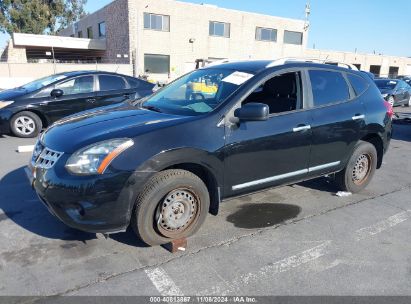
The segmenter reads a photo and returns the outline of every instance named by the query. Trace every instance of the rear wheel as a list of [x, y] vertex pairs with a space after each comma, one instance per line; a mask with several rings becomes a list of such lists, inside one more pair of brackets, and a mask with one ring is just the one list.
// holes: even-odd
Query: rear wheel
[[190, 172], [183, 170], [166, 170], [155, 175], [146, 185], [138, 197], [131, 223], [133, 229], [139, 238], [147, 244], [152, 246], [165, 244], [175, 239], [179, 239], [191, 236], [201, 227], [208, 213], [210, 203], [208, 190], [206, 186], [200, 178]]
[[377, 152], [374, 146], [368, 142], [360, 141], [356, 146], [352, 155], [345, 169], [342, 171], [336, 174], [335, 178], [338, 186], [340, 190], [349, 192], [353, 193], [357, 193], [364, 189], [368, 185], [372, 178], [376, 170], [377, 164]]
[[12, 132], [15, 136], [25, 138], [29, 138], [36, 137], [40, 132], [42, 128], [42, 121], [35, 113], [27, 111], [23, 111], [18, 113], [14, 115], [10, 122], [10, 128]]
[[411, 105], [411, 95], [406, 103], [405, 101], [404, 107], [405, 106], [406, 107], [410, 107]]

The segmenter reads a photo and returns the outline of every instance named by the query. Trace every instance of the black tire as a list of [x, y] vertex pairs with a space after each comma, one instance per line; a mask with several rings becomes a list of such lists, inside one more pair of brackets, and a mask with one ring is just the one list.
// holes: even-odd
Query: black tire
[[[204, 222], [209, 211], [210, 201], [208, 190], [206, 186], [200, 178], [192, 173], [184, 170], [168, 170], [160, 172], [150, 179], [138, 196], [131, 221], [131, 225], [136, 234], [142, 241], [151, 246], [155, 246], [169, 243], [171, 240], [184, 238], [195, 234]], [[175, 220], [173, 218], [169, 219], [168, 216], [175, 217], [176, 222], [167, 222]], [[180, 228], [171, 227], [174, 224]], [[178, 220], [177, 216], [182, 216]]]
[[395, 105], [395, 100], [394, 96], [389, 96], [389, 99], [388, 97], [387, 102], [391, 104], [393, 108]]
[[[378, 158], [377, 153], [375, 146], [368, 142], [360, 141], [356, 146], [350, 159], [345, 169], [335, 175], [335, 180], [338, 187], [341, 191], [345, 191], [353, 193], [357, 193], [361, 191], [368, 186], [375, 173], [377, 166], [377, 162]], [[368, 164], [366, 169], [360, 169], [364, 167], [365, 162], [369, 163]]]
[[411, 105], [411, 95], [406, 103], [404, 103], [405, 108], [406, 107], [410, 107]]
[[40, 118], [35, 113], [28, 111], [23, 111], [14, 115], [10, 121], [10, 129], [13, 135], [23, 138], [32, 138], [38, 136], [38, 135], [42, 129], [42, 122]]

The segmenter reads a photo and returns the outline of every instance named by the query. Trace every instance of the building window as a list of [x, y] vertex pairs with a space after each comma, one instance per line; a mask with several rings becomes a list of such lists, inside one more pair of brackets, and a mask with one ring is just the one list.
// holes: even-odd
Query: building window
[[168, 74], [170, 70], [170, 56], [166, 55], [150, 54], [145, 54], [144, 57], [144, 69], [146, 73], [161, 74]]
[[100, 37], [102, 38], [106, 37], [106, 26], [105, 22], [102, 22], [98, 24], [99, 36]]
[[256, 30], [256, 40], [261, 41], [269, 41], [276, 42], [277, 40], [277, 30], [275, 29], [265, 28], [257, 27]]
[[303, 41], [303, 33], [299, 32], [289, 31], [285, 31], [284, 34], [284, 43], [287, 44], [302, 45]]
[[370, 65], [370, 69], [369, 71], [377, 77], [381, 76], [380, 75], [381, 67], [380, 65]]
[[357, 64], [355, 63], [352, 65], [356, 66], [358, 70], [361, 70], [361, 64]]
[[78, 38], [83, 38], [83, 32], [82, 31], [78, 31]]
[[87, 30], [87, 36], [89, 39], [93, 39], [93, 31], [92, 27], [88, 27]]
[[225, 23], [219, 22], [210, 21], [209, 26], [209, 35], [212, 36], [216, 36], [229, 38], [230, 36], [230, 25], [229, 23]]
[[164, 31], [169, 32], [170, 30], [170, 16], [164, 15], [160, 15], [148, 13], [144, 13], [144, 28], [147, 29], [155, 30], [160, 31]]
[[397, 78], [399, 73], [399, 67], [390, 66], [389, 69], [389, 78]]

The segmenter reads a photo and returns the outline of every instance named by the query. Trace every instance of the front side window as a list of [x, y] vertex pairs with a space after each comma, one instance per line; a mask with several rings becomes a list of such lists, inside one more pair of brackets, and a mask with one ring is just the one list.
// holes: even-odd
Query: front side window
[[78, 77], [64, 82], [56, 85], [54, 89], [61, 89], [66, 97], [67, 94], [68, 95], [72, 95], [90, 93], [94, 91], [94, 77], [92, 76], [81, 76], [83, 77]]
[[88, 27], [87, 30], [87, 36], [89, 39], [93, 39], [93, 31], [92, 27]]
[[170, 71], [170, 56], [166, 55], [150, 54], [145, 54], [144, 57], [144, 69], [146, 73], [161, 74], [168, 74]]
[[272, 29], [266, 28], [257, 27], [256, 32], [256, 40], [261, 41], [269, 41], [276, 42], [277, 40], [277, 31], [276, 29]]
[[147, 29], [155, 30], [160, 31], [164, 31], [169, 32], [170, 30], [170, 16], [165, 15], [161, 15], [148, 13], [144, 13], [144, 28]]
[[126, 87], [127, 87], [124, 79], [121, 77], [109, 75], [99, 75], [100, 92], [101, 91], [121, 90], [126, 89]]
[[301, 74], [298, 72], [292, 72], [276, 76], [268, 80], [261, 85], [243, 101], [242, 105], [249, 103], [262, 103], [268, 105], [271, 114], [275, 114], [280, 113], [293, 111], [301, 108], [302, 104], [302, 91]]
[[101, 24], [100, 22], [98, 26], [99, 30], [99, 37], [103, 38], [106, 37], [106, 27], [105, 22], [101, 22]]
[[202, 115], [211, 112], [223, 102], [239, 88], [244, 83], [255, 76], [249, 73], [225, 69], [212, 68], [197, 70], [180, 78], [155, 94], [147, 99], [141, 106], [150, 110], [178, 115], [195, 116]]
[[343, 75], [339, 72], [320, 70], [310, 70], [309, 73], [312, 88], [313, 96], [313, 102], [315, 107], [346, 101], [350, 99], [349, 87]]
[[229, 38], [230, 36], [230, 25], [229, 23], [225, 23], [219, 22], [210, 21], [209, 26], [209, 35], [212, 36], [216, 36]]
[[284, 43], [287, 44], [302, 45], [303, 41], [303, 33], [299, 32], [289, 31], [285, 31], [284, 34]]

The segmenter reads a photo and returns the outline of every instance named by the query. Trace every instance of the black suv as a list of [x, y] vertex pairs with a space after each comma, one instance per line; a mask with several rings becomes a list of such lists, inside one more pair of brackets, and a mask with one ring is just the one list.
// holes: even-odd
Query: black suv
[[194, 234], [200, 227], [208, 213], [217, 214], [220, 202], [225, 199], [257, 191], [266, 188], [289, 184], [326, 175], [334, 176], [341, 190], [358, 192], [368, 185], [377, 168], [381, 167], [392, 133], [392, 107], [384, 101], [372, 79], [363, 73], [334, 66], [304, 62], [270, 61], [229, 62], [197, 70], [182, 77], [149, 97], [121, 107], [91, 111], [62, 120], [52, 126], [39, 138], [27, 172], [40, 198], [53, 214], [69, 226], [91, 232], [113, 233], [125, 231], [130, 224], [138, 236], [149, 245], [157, 245]]

